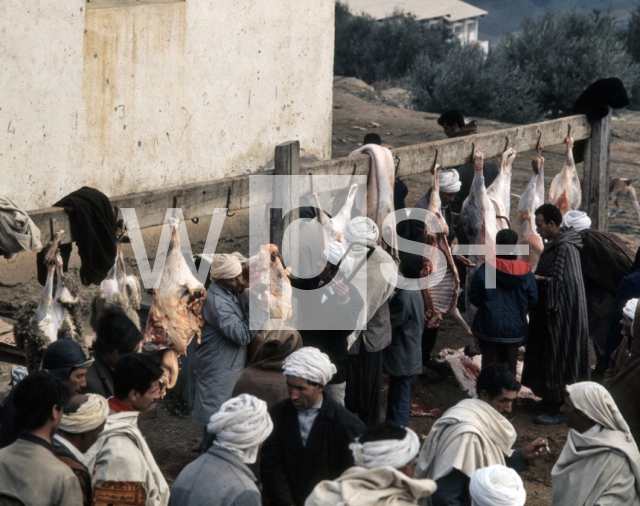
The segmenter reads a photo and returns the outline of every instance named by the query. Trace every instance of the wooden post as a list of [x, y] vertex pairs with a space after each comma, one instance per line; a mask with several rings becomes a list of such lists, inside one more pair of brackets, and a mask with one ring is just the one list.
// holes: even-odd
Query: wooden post
[[609, 171], [612, 109], [610, 107], [608, 115], [598, 121], [592, 123], [591, 135], [587, 142], [585, 150], [582, 209], [588, 214], [592, 221], [592, 227], [605, 232], [608, 227], [609, 179]]
[[[289, 224], [299, 218], [299, 211], [297, 207], [299, 200], [299, 186], [298, 181], [281, 181], [285, 178], [275, 178], [273, 188], [273, 198], [270, 219], [270, 235], [271, 243], [276, 245], [282, 250], [284, 232]], [[286, 142], [275, 147], [275, 176], [298, 176], [300, 171], [300, 145], [298, 140]], [[295, 206], [294, 210], [286, 214], [282, 212], [282, 205], [289, 202]], [[290, 252], [298, 251], [297, 242], [294, 249], [293, 244], [288, 245]]]

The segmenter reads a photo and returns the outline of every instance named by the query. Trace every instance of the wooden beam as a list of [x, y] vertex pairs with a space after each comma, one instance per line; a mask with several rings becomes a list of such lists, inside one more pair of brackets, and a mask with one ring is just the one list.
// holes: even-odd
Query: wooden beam
[[[273, 176], [280, 176], [273, 182], [273, 194], [270, 225], [270, 237], [271, 243], [276, 245], [282, 250], [284, 232], [288, 225], [299, 218], [299, 210], [296, 206], [292, 211], [284, 213], [283, 209], [290, 203], [299, 204], [299, 190], [297, 177], [291, 178], [287, 176], [298, 176], [300, 172], [300, 145], [298, 140], [277, 145], [275, 151], [275, 166]], [[298, 251], [297, 244], [292, 243], [287, 245], [288, 252]]]
[[605, 232], [608, 227], [609, 177], [611, 126], [612, 111], [609, 107], [609, 114], [602, 119], [593, 123], [590, 137], [587, 142], [585, 149], [584, 170], [584, 175], [582, 189], [583, 196], [582, 201], [582, 209], [591, 217], [592, 227]]
[[26, 360], [24, 352], [15, 346], [13, 346], [3, 342], [0, 342], [0, 362], [1, 362], [19, 365], [26, 365]]
[[[471, 161], [473, 150], [481, 150], [486, 158], [499, 157], [508, 145], [520, 152], [534, 150], [539, 142], [546, 147], [562, 144], [569, 131], [575, 140], [591, 138], [591, 126], [583, 114], [560, 119], [457, 138], [404, 147], [392, 150], [398, 166], [397, 176], [406, 176], [429, 171], [437, 158], [438, 163], [446, 167], [458, 166]], [[249, 175], [241, 176], [185, 185], [114, 197], [110, 199], [114, 208], [135, 208], [141, 229], [163, 224], [166, 210], [177, 205], [183, 209], [185, 219], [189, 219], [211, 215], [214, 209], [228, 207], [230, 211], [249, 208]], [[370, 160], [367, 154], [352, 158], [343, 158], [300, 165], [300, 174], [323, 175], [368, 175], [370, 167]], [[61, 242], [68, 243], [72, 241], [67, 213], [59, 208], [46, 208], [30, 211], [30, 216], [42, 232], [41, 238], [44, 245], [49, 242], [51, 229], [63, 229], [67, 231]], [[271, 185], [266, 185], [261, 191], [253, 194], [251, 205], [265, 205], [273, 201]], [[311, 185], [309, 180], [300, 185], [299, 191], [302, 196], [311, 192]], [[314, 183], [314, 191], [321, 193], [325, 188]], [[263, 175], [274, 174], [273, 170], [257, 173]]]

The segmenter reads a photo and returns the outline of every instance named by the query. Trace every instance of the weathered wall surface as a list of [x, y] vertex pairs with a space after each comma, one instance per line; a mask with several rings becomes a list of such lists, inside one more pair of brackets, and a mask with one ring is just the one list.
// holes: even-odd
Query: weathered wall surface
[[0, 1], [0, 174], [0, 191], [28, 210], [47, 206], [82, 185], [92, 186], [112, 196], [256, 171], [273, 165], [274, 145], [289, 140], [300, 139], [302, 156], [324, 160], [330, 157], [334, 0], [303, 2], [292, 0], [237, 0], [169, 2], [87, 8], [84, 1], [33, 0], [28, 6], [16, 0]]

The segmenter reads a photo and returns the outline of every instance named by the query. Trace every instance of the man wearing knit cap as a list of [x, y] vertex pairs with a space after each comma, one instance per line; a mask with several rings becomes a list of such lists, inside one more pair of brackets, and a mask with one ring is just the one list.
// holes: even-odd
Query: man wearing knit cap
[[265, 442], [261, 455], [260, 473], [266, 495], [271, 506], [301, 506], [319, 481], [335, 479], [344, 471], [353, 465], [353, 459], [348, 445], [366, 428], [362, 422], [330, 397], [322, 394], [326, 385], [337, 371], [327, 355], [312, 347], [304, 347], [288, 356], [283, 367], [289, 391], [289, 398], [274, 405], [269, 411], [274, 425], [273, 432]]
[[[73, 394], [79, 393], [82, 388], [86, 387], [86, 375], [88, 369], [93, 363], [95, 359], [86, 357], [80, 345], [76, 342], [69, 339], [60, 339], [50, 344], [45, 351], [42, 365], [42, 369], [49, 371], [53, 376], [63, 381]], [[15, 386], [7, 397], [2, 407], [2, 413], [0, 419], [0, 448], [7, 446], [16, 440], [19, 434], [19, 429], [15, 420], [15, 410], [13, 402]]]
[[88, 506], [92, 505], [92, 494], [91, 477], [84, 463], [84, 454], [97, 440], [104, 427], [109, 411], [107, 400], [101, 396], [96, 394], [82, 395], [73, 396], [64, 409], [64, 413], [57, 433], [53, 437], [54, 453], [59, 460], [69, 466], [78, 479], [83, 495], [83, 505]]
[[621, 321], [623, 338], [619, 346], [612, 355], [609, 368], [605, 374], [603, 384], [608, 389], [629, 426], [632, 434], [637, 441], [640, 436], [640, 401], [637, 393], [640, 388], [640, 318], [638, 318], [638, 298], [634, 298], [627, 301], [623, 309], [623, 316]]
[[419, 449], [419, 440], [414, 431], [392, 422], [387, 421], [369, 428], [350, 445], [354, 458], [355, 466], [345, 471], [338, 479], [331, 481], [324, 481], [317, 485], [304, 506], [322, 506], [330, 504], [348, 504], [352, 506], [384, 506], [389, 504], [400, 505], [416, 504], [419, 499], [429, 496], [436, 490], [436, 483], [429, 479], [413, 479], [415, 468], [415, 459]]
[[322, 271], [318, 276], [309, 279], [291, 278], [298, 309], [291, 326], [299, 330], [304, 346], [312, 346], [327, 354], [331, 362], [335, 365], [337, 372], [326, 386], [326, 393], [339, 403], [344, 405], [348, 358], [348, 336], [357, 328], [358, 320], [364, 306], [363, 298], [355, 287], [345, 279], [351, 272], [354, 267], [354, 259], [346, 253], [345, 247], [340, 242], [332, 241], [325, 246], [321, 263]]
[[[571, 210], [563, 216], [562, 226], [572, 227], [582, 240], [582, 247], [579, 252], [586, 296], [589, 334], [596, 356], [596, 370], [601, 374], [605, 373], [608, 363], [608, 359], [605, 355], [606, 342], [609, 331], [610, 317], [612, 313], [617, 290], [623, 278], [629, 273], [634, 257], [634, 253], [619, 236], [613, 233], [601, 231], [591, 228], [591, 220], [584, 211]], [[620, 306], [616, 315], [620, 319]], [[602, 270], [603, 265], [608, 267]]]
[[471, 506], [524, 506], [526, 501], [526, 492], [522, 480], [516, 471], [505, 466], [499, 465], [488, 466], [475, 472], [470, 481], [469, 490], [471, 497]]
[[195, 423], [203, 426], [203, 434], [199, 454], [204, 453], [212, 443], [213, 437], [207, 430], [207, 425], [210, 418], [231, 395], [236, 382], [244, 370], [247, 356], [247, 346], [258, 331], [250, 329], [249, 315], [245, 315], [238, 296], [243, 292], [242, 265], [238, 256], [234, 254], [215, 254], [210, 269], [210, 277], [212, 281], [207, 291], [207, 297], [201, 313], [205, 323], [202, 329], [201, 341], [196, 350], [196, 378], [195, 395], [192, 418]]
[[247, 466], [256, 462], [258, 451], [262, 443], [272, 431], [273, 427], [265, 402], [249, 394], [242, 394], [223, 403], [219, 411], [211, 417], [207, 429], [215, 438], [212, 445], [207, 452], [183, 469], [172, 488], [169, 506], [230, 506], [234, 505], [253, 506], [262, 506], [261, 494], [256, 478]]
[[564, 403], [561, 409], [566, 417], [567, 426], [570, 428], [564, 448], [551, 473], [552, 483], [552, 506], [574, 505], [579, 506], [606, 505], [640, 505], [640, 453], [627, 424], [611, 396], [603, 386], [592, 382], [582, 382], [567, 386]]

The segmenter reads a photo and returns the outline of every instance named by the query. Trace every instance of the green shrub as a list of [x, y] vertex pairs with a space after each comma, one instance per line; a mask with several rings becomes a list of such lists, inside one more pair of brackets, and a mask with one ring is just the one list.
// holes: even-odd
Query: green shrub
[[449, 29], [441, 25], [430, 28], [411, 15], [398, 13], [393, 17], [379, 21], [365, 15], [353, 16], [346, 6], [338, 2], [336, 8], [334, 74], [356, 77], [370, 83], [388, 80], [397, 80], [403, 78], [419, 56], [425, 52], [437, 57], [442, 57], [446, 51], [447, 42], [454, 38]]

